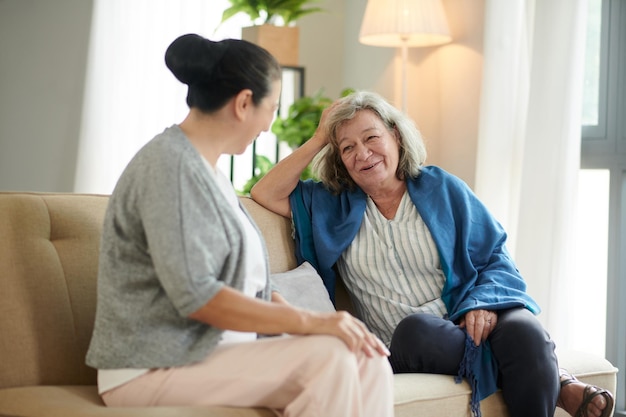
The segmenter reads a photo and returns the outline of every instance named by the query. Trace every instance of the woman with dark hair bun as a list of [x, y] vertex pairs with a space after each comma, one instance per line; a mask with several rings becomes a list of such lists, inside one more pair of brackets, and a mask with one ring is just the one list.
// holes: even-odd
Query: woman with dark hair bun
[[[181, 123], [170, 126], [144, 146], [129, 163], [112, 193], [104, 222], [99, 264], [97, 309], [94, 330], [86, 361], [98, 371], [99, 392], [108, 406], [145, 406], [210, 405], [272, 408], [286, 416], [393, 416], [393, 380], [386, 347], [357, 319], [345, 312], [322, 313], [291, 307], [270, 283], [265, 245], [253, 221], [243, 209], [228, 179], [215, 168], [220, 154], [240, 154], [263, 131], [268, 130], [278, 106], [281, 84], [281, 67], [265, 49], [239, 39], [214, 42], [194, 34], [180, 36], [166, 49], [165, 62], [177, 79], [188, 85], [189, 113]], [[258, 334], [283, 336], [259, 338]]]

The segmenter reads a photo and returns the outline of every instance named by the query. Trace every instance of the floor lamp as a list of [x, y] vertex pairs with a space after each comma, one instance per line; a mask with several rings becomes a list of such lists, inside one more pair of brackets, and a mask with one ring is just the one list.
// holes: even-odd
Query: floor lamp
[[359, 41], [363, 44], [375, 46], [390, 47], [400, 47], [402, 55], [402, 111], [407, 113], [407, 71], [408, 47], [420, 47], [440, 45], [452, 41], [441, 0], [368, 0], [360, 31]]

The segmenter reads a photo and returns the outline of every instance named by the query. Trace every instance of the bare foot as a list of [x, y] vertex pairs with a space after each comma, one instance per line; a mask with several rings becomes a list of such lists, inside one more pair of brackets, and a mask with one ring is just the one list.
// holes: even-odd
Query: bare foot
[[[613, 403], [611, 397], [611, 403], [609, 404], [605, 395], [592, 395], [599, 390], [599, 388], [583, 383], [576, 379], [571, 375], [561, 373], [561, 380], [562, 384], [557, 405], [567, 411], [571, 416], [596, 417], [607, 415], [610, 410], [606, 410], [607, 414], [603, 414], [608, 406], [612, 407]], [[586, 413], [583, 406], [586, 397], [593, 396], [586, 407]], [[575, 379], [571, 382], [563, 384], [563, 381], [573, 379]]]

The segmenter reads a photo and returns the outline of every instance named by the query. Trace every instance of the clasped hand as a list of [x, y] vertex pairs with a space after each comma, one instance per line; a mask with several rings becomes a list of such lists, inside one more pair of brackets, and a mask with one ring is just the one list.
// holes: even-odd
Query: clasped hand
[[466, 328], [467, 332], [474, 342], [476, 346], [479, 346], [481, 342], [485, 341], [491, 332], [496, 326], [498, 318], [497, 312], [485, 310], [472, 310], [465, 314], [465, 315], [461, 320], [459, 324], [461, 328]]
[[353, 352], [363, 351], [368, 357], [372, 357], [376, 355], [389, 356], [389, 352], [385, 345], [372, 333], [367, 328], [365, 324], [345, 311], [341, 311], [333, 313], [327, 313], [322, 321], [321, 327], [314, 332], [331, 334], [341, 339], [348, 347]]

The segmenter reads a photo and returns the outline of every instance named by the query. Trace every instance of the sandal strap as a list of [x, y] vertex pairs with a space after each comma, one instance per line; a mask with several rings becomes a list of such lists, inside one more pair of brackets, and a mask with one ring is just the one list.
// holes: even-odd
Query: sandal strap
[[578, 382], [578, 379], [573, 375], [566, 370], [560, 367], [559, 372], [560, 384], [561, 388], [569, 384], [573, 383]]
[[605, 397], [606, 405], [600, 417], [604, 417], [609, 416], [613, 408], [613, 402], [614, 402], [612, 394], [606, 390], [593, 385], [588, 385], [584, 388], [583, 397], [583, 401], [579, 407], [575, 417], [588, 417], [588, 406], [596, 396], [601, 396]]

